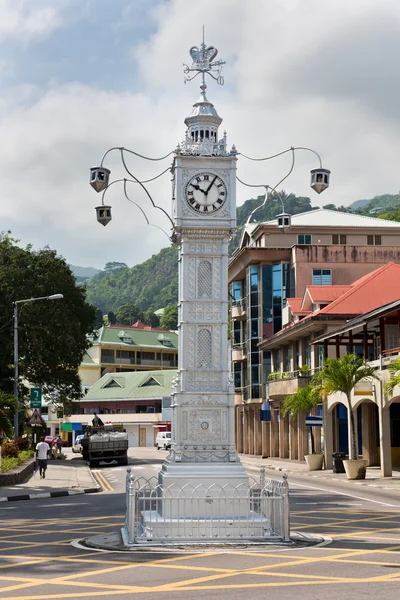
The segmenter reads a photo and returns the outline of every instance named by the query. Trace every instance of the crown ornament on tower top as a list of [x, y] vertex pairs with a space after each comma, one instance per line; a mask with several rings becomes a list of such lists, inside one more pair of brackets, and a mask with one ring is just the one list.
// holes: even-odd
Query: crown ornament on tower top
[[[222, 68], [226, 61], [221, 60], [215, 61], [214, 59], [217, 57], [218, 51], [214, 46], [206, 46], [204, 39], [204, 26], [203, 28], [203, 41], [200, 46], [201, 47], [194, 46], [190, 48], [189, 53], [193, 61], [191, 67], [185, 64], [184, 65], [185, 83], [194, 80], [201, 72], [202, 76], [202, 83], [205, 87], [205, 76], [206, 74], [213, 78], [220, 85], [224, 85], [224, 79], [222, 76]], [[190, 73], [196, 73], [193, 75]]]

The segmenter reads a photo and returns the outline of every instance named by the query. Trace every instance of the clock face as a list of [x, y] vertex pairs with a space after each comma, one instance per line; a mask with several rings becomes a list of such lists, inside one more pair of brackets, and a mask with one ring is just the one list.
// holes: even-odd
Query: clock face
[[185, 194], [185, 199], [191, 208], [198, 213], [203, 214], [211, 214], [218, 210], [225, 204], [227, 197], [227, 191], [225, 183], [218, 175], [212, 173], [202, 172], [193, 176], [186, 185]]

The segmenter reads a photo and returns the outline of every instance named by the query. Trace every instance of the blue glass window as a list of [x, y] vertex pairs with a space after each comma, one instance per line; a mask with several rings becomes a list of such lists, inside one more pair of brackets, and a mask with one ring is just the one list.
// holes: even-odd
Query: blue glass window
[[320, 270], [322, 269], [313, 269], [312, 282], [313, 285], [331, 285], [332, 281], [331, 270], [326, 269]]
[[232, 294], [235, 301], [238, 302], [242, 299], [242, 287], [241, 282], [234, 282], [233, 285]]
[[312, 235], [310, 234], [298, 234], [298, 244], [301, 245], [308, 245], [312, 244]]

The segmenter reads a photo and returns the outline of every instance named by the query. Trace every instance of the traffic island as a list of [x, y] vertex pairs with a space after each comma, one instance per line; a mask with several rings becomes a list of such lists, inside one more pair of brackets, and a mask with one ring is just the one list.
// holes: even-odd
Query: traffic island
[[186, 542], [177, 544], [169, 542], [153, 544], [137, 544], [129, 546], [125, 545], [121, 532], [117, 531], [99, 535], [93, 536], [80, 540], [79, 545], [88, 549], [98, 549], [108, 551], [118, 551], [144, 553], [160, 552], [164, 551], [173, 552], [205, 552], [211, 549], [214, 551], [221, 551], [231, 550], [237, 548], [241, 550], [245, 549], [250, 552], [267, 548], [265, 547], [296, 548], [300, 548], [330, 543], [330, 538], [325, 538], [320, 535], [293, 531], [288, 542], [278, 542], [274, 540], [262, 542], [256, 542], [252, 543], [248, 541], [216, 544], [207, 542], [201, 543], [197, 542], [189, 543]]

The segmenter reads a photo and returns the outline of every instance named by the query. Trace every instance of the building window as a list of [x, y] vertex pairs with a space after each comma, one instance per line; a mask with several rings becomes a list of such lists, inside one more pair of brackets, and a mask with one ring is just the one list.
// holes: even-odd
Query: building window
[[239, 281], [235, 281], [237, 282], [233, 282], [232, 289], [233, 302], [236, 304], [240, 304], [240, 302], [242, 299], [242, 283]]
[[381, 245], [381, 235], [367, 235], [367, 245]]
[[242, 337], [241, 334], [241, 322], [239, 321], [233, 321], [233, 344], [238, 346], [241, 342]]
[[308, 245], [312, 244], [312, 235], [310, 234], [298, 234], [298, 244], [301, 245]]
[[238, 390], [242, 388], [242, 365], [239, 363], [234, 363], [233, 367], [234, 375], [234, 385], [236, 390]]
[[331, 285], [332, 283], [331, 270], [330, 270], [313, 269], [312, 280], [312, 284], [315, 285]]
[[335, 245], [346, 245], [347, 241], [346, 235], [343, 235], [336, 234], [332, 235], [332, 244]]
[[106, 350], [102, 349], [101, 352], [101, 362], [104, 363], [114, 363], [114, 350]]
[[290, 372], [291, 370], [291, 347], [292, 346], [288, 345], [284, 347], [284, 363], [283, 368], [284, 372]]

